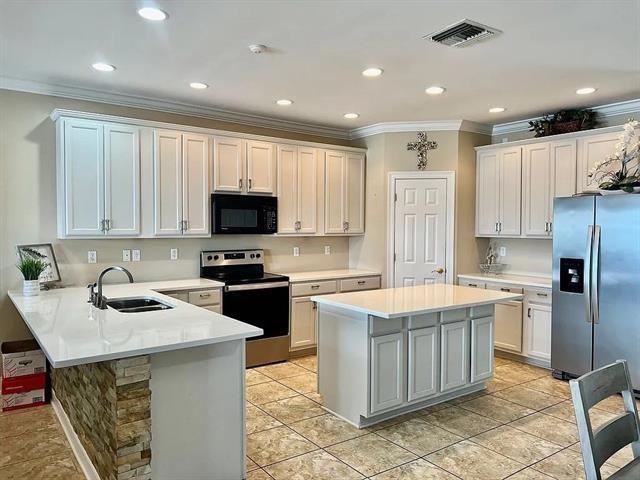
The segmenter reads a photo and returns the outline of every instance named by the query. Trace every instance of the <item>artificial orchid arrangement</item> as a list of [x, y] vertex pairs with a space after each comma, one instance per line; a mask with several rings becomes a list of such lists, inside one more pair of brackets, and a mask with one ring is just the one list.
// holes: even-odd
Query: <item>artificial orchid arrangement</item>
[[602, 160], [595, 163], [593, 167], [589, 172], [588, 176], [596, 182], [601, 190], [620, 190], [630, 193], [634, 191], [634, 187], [640, 187], [640, 142], [636, 130], [640, 125], [637, 120], [629, 120], [624, 126], [624, 132], [619, 136], [619, 141], [615, 148], [615, 152]]

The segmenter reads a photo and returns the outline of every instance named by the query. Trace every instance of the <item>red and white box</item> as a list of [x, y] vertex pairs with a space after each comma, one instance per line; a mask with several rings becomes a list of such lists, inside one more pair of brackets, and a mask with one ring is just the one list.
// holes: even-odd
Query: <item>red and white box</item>
[[7, 378], [2, 378], [2, 410], [6, 411], [42, 405], [45, 403], [45, 395], [46, 373]]
[[3, 342], [0, 348], [2, 358], [3, 370], [2, 375], [5, 379], [19, 376], [40, 374], [46, 372], [46, 359], [35, 340], [18, 341]]

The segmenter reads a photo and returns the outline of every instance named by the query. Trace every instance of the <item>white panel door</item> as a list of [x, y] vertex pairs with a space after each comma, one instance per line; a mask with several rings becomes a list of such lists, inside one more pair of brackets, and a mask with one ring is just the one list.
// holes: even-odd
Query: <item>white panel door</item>
[[[318, 190], [318, 158], [316, 149], [305, 147], [298, 147], [297, 162], [297, 220], [299, 223], [298, 233], [313, 234], [317, 232]], [[282, 193], [279, 189], [279, 203]]]
[[182, 208], [182, 161], [181, 134], [175, 131], [167, 130], [155, 130], [154, 135], [154, 168], [155, 212], [154, 233], [159, 236], [172, 235], [181, 235], [183, 213]]
[[411, 401], [427, 397], [437, 393], [438, 389], [439, 357], [438, 326], [408, 331], [408, 401]]
[[202, 135], [184, 133], [182, 138], [182, 219], [184, 223], [183, 230], [183, 235], [206, 235], [210, 234], [209, 221], [210, 190], [209, 185], [209, 137]]
[[104, 129], [105, 171], [105, 205], [106, 233], [110, 236], [135, 236], [140, 234], [140, 148], [139, 129], [133, 126], [110, 124], [105, 124]]
[[523, 190], [523, 232], [525, 236], [540, 237], [547, 237], [549, 233], [550, 201], [552, 194], [550, 182], [551, 176], [551, 159], [549, 143], [537, 143], [523, 147], [523, 174], [522, 178]]
[[444, 392], [464, 386], [468, 382], [469, 372], [469, 328], [467, 319], [462, 321], [441, 325], [441, 386], [440, 391]]
[[276, 188], [274, 145], [270, 143], [257, 141], [246, 141], [247, 157], [247, 168], [246, 172], [247, 182], [247, 191], [251, 193], [271, 194], [275, 193]]
[[496, 235], [498, 231], [499, 205], [499, 167], [498, 150], [482, 151], [478, 156], [476, 166], [476, 235]]
[[522, 154], [520, 146], [515, 148], [502, 149], [499, 156], [500, 160], [499, 166], [500, 176], [500, 196], [499, 235], [520, 235], [521, 231], [521, 187], [522, 177], [521, 173], [522, 161], [521, 163]]
[[470, 381], [472, 383], [490, 378], [493, 374], [493, 360], [494, 354], [493, 350], [494, 340], [494, 330], [493, 317], [471, 319], [471, 370]]
[[345, 217], [346, 215], [344, 202], [345, 182], [345, 168], [346, 156], [344, 152], [334, 151], [325, 151], [325, 233], [332, 234], [342, 234], [346, 233]]
[[395, 190], [397, 197], [395, 204], [394, 246], [395, 250], [394, 277], [394, 286], [399, 287], [439, 283], [444, 283], [446, 278], [445, 271], [447, 263], [447, 180], [439, 178], [423, 178], [419, 179], [400, 179], [395, 181]]
[[598, 190], [598, 184], [592, 179], [588, 177], [589, 171], [596, 162], [604, 159], [615, 151], [615, 146], [619, 140], [620, 132], [612, 132], [608, 133], [578, 138], [577, 185], [578, 194], [585, 191], [594, 191]]
[[278, 145], [277, 152], [278, 205], [278, 233], [298, 233], [298, 200], [299, 196], [298, 191], [298, 147], [290, 145]]
[[84, 120], [64, 120], [64, 192], [66, 220], [65, 230], [66, 236], [92, 236], [103, 235], [104, 205], [104, 147], [103, 124]]
[[507, 303], [500, 303], [495, 305], [495, 339], [494, 343], [495, 347], [502, 350], [506, 350], [518, 353], [522, 353], [522, 302], [518, 301], [511, 301]]
[[303, 297], [301, 298], [293, 298], [291, 301], [291, 317], [290, 340], [290, 345], [291, 349], [316, 346], [316, 331], [317, 311], [315, 302], [312, 302], [309, 297]]
[[543, 360], [550, 361], [551, 355], [551, 330], [552, 312], [550, 304], [526, 303], [525, 330], [525, 355]]
[[244, 171], [244, 159], [242, 139], [230, 137], [214, 137], [213, 177], [214, 191], [219, 192], [242, 192], [244, 187], [243, 183]]
[[346, 178], [345, 201], [345, 208], [347, 227], [347, 233], [353, 234], [364, 233], [364, 216], [365, 172], [365, 155], [361, 153], [346, 152]]
[[373, 413], [403, 404], [404, 369], [403, 339], [405, 335], [401, 332], [371, 338], [370, 399], [370, 409]]

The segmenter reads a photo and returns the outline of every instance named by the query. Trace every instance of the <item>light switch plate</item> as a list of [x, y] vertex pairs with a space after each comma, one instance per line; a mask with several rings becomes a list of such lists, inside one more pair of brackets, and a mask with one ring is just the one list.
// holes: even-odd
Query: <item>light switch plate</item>
[[95, 251], [88, 251], [88, 263], [93, 264], [97, 263], [97, 252]]
[[176, 248], [171, 248], [170, 251], [170, 260], [178, 260], [178, 249]]
[[293, 256], [298, 257], [300, 255], [300, 251], [299, 247], [295, 246], [297, 247], [293, 247]]
[[501, 246], [499, 249], [499, 256], [504, 257], [507, 255], [507, 248], [505, 246]]
[[131, 250], [127, 249], [123, 249], [122, 252], [122, 261], [125, 262], [130, 262], [131, 260]]
[[328, 246], [324, 246], [324, 254], [326, 255], [330, 255], [331, 253], [331, 246], [327, 245]]
[[132, 261], [135, 262], [139, 262], [141, 258], [141, 252], [139, 249], [136, 249], [132, 250]]

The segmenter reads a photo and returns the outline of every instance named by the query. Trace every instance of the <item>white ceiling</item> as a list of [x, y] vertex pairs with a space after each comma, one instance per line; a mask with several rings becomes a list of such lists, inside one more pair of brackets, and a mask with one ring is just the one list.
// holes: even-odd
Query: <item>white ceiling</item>
[[[143, 2], [124, 0], [79, 1], [75, 0], [36, 1], [0, 0], [0, 75], [11, 78], [165, 100], [347, 129], [383, 122], [461, 119], [493, 124], [539, 115], [563, 107], [603, 104], [640, 97], [640, 0], [436, 1], [307, 1], [303, 0], [253, 1], [158, 0], [155, 4], [170, 14], [167, 22], [146, 22], [135, 13]], [[494, 27], [505, 33], [487, 42], [460, 49], [433, 44], [420, 37], [466, 17]], [[117, 71], [100, 74], [89, 67], [98, 60], [116, 65]], [[362, 69], [377, 65], [385, 70], [381, 77], [372, 79], [361, 76]], [[427, 96], [423, 89], [433, 84], [447, 87], [445, 95]], [[248, 44], [265, 43], [272, 51], [258, 55], [248, 52]], [[596, 94], [576, 96], [575, 89], [584, 86], [598, 87]], [[193, 81], [207, 82], [212, 88], [195, 91], [187, 85]], [[295, 104], [285, 108], [274, 105], [277, 98], [292, 98]], [[489, 107], [504, 106], [509, 110], [502, 114], [488, 114]], [[356, 120], [345, 120], [342, 113], [355, 111], [362, 115]]]

